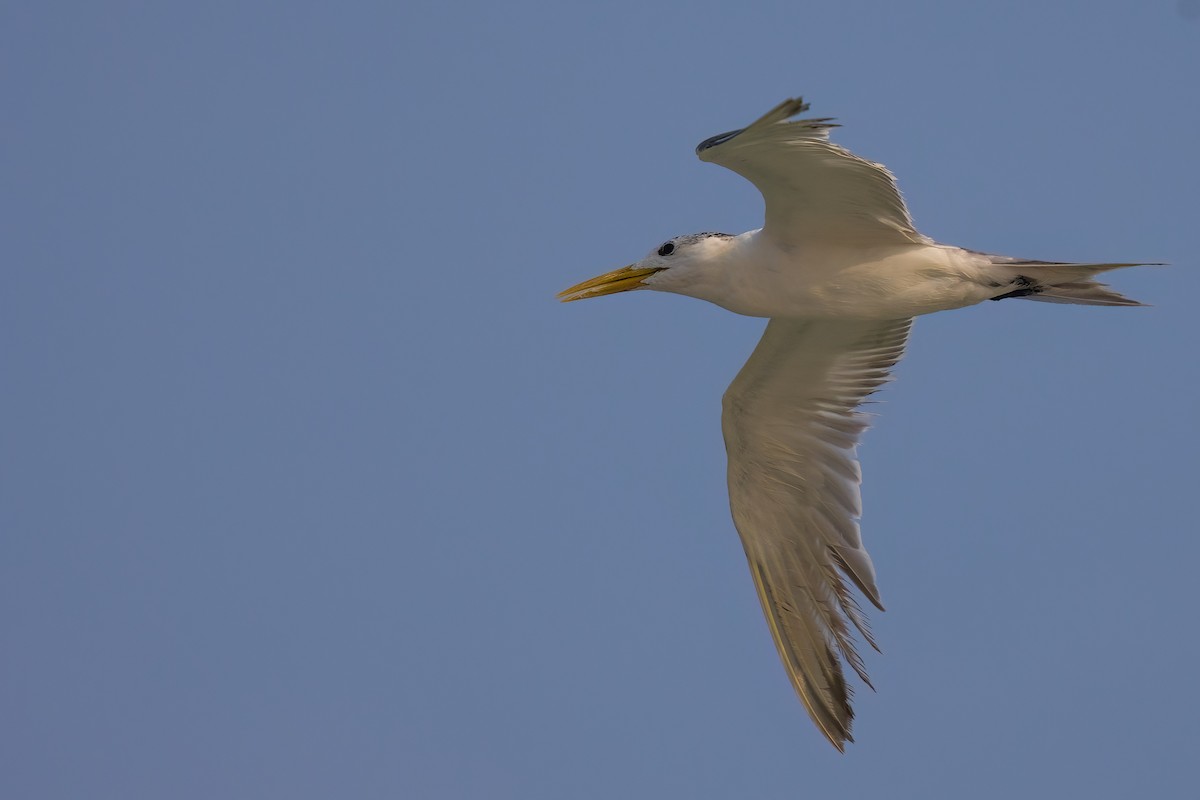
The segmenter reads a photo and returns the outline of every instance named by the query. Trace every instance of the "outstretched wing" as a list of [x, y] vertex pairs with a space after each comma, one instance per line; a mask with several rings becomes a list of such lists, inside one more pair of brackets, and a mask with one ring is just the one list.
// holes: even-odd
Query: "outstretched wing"
[[889, 379], [889, 370], [902, 357], [912, 320], [883, 321], [771, 319], [758, 346], [724, 395], [722, 424], [728, 453], [728, 480], [732, 513], [771, 632], [793, 685], [816, 724], [840, 751], [851, 738], [851, 692], [840, 664], [844, 660], [870, 686], [850, 630], [851, 623], [871, 645], [875, 645], [863, 615], [842, 576], [847, 577], [882, 611], [873, 566], [860, 537], [860, 472], [855, 450], [860, 433], [868, 426], [868, 417], [854, 409]]
[[830, 118], [788, 119], [809, 109], [799, 98], [789, 99], [746, 128], [714, 136], [701, 143], [696, 151], [701, 160], [724, 166], [751, 181], [765, 198], [765, 233], [785, 245], [816, 241], [847, 241], [858, 245], [928, 243], [926, 238], [917, 233], [891, 173], [884, 166], [863, 159], [828, 141], [829, 131], [834, 125]]

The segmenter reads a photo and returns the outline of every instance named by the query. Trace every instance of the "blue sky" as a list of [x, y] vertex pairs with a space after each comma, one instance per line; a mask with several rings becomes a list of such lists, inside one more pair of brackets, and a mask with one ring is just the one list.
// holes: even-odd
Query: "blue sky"
[[[0, 79], [8, 120], [0, 130], [0, 362], [5, 376], [0, 434], [0, 796], [21, 798], [398, 797], [444, 798], [1185, 796], [1199, 747], [1196, 618], [1197, 345], [1200, 25], [1193, 2], [765, 3], [23, 3], [0, 9]], [[672, 234], [758, 228], [762, 206], [752, 186], [692, 155], [701, 138], [741, 125], [794, 93], [843, 124], [835, 139], [895, 171], [920, 229], [940, 241], [1038, 259], [1171, 261], [1112, 276], [1118, 289], [1155, 307], [1109, 310], [1008, 302], [923, 318], [863, 446], [865, 530], [888, 611], [873, 618], [884, 653], [867, 658], [878, 693], [858, 692], [857, 744], [841, 757], [814, 730], [778, 665], [727, 511], [718, 398], [757, 340], [762, 324], [686, 298], [645, 293], [561, 306], [555, 291], [636, 258]]]

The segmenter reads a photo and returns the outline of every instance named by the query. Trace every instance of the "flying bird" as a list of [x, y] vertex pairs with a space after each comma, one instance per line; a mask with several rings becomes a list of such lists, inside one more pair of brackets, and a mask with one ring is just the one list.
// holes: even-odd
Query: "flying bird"
[[860, 470], [855, 447], [869, 421], [856, 407], [885, 383], [903, 354], [915, 316], [1005, 299], [1102, 306], [1141, 306], [1094, 280], [1099, 273], [1143, 263], [1065, 263], [1000, 256], [937, 243], [917, 231], [891, 173], [884, 166], [859, 157], [829, 140], [832, 118], [798, 118], [809, 106], [799, 98], [786, 100], [749, 126], [705, 139], [695, 150], [700, 159], [730, 169], [753, 183], [765, 199], [764, 227], [738, 235], [710, 232], [677, 236], [660, 244], [640, 261], [578, 284], [558, 294], [563, 302], [643, 289], [671, 292], [705, 300], [737, 313], [770, 319], [759, 343], [723, 396], [722, 426], [728, 457], [728, 485], [732, 515], [772, 637], [792, 685], [817, 727], [840, 752], [852, 739], [851, 693], [843, 663], [871, 686], [852, 631], [879, 650], [849, 583], [883, 611], [873, 564], [860, 536]]

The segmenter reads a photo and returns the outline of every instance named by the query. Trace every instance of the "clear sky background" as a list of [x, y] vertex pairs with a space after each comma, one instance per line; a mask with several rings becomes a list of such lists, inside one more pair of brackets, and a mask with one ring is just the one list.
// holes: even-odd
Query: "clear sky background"
[[[1168, 0], [1113, 2], [411, 3], [5, 3], [0, 11], [0, 374], [0, 796], [8, 798], [846, 798], [1193, 797], [1200, 742], [1196, 581], [1200, 254], [1200, 3]], [[760, 199], [738, 176], [694, 159], [696, 142], [747, 122], [794, 93], [843, 123], [835, 139], [896, 172], [920, 229], [940, 241], [1038, 259], [1171, 261], [1111, 278], [1150, 309], [1077, 308], [1008, 301], [922, 319], [863, 447], [866, 534], [889, 611], [873, 618], [884, 653], [866, 659], [879, 693], [858, 691], [857, 744], [841, 757], [819, 736], [790, 689], [763, 622], [727, 507], [718, 400], [764, 326], [694, 300], [648, 292], [562, 306], [555, 291], [635, 259], [673, 234], [758, 228]]]

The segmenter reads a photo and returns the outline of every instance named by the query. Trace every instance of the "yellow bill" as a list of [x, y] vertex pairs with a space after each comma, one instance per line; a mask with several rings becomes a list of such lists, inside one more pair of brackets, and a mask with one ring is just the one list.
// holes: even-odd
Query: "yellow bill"
[[662, 270], [662, 267], [638, 267], [631, 265], [604, 274], [577, 284], [559, 293], [558, 298], [564, 302], [601, 296], [635, 289], [642, 285], [644, 279]]

